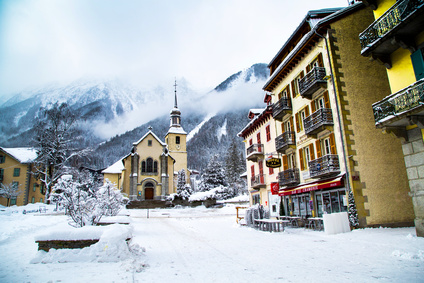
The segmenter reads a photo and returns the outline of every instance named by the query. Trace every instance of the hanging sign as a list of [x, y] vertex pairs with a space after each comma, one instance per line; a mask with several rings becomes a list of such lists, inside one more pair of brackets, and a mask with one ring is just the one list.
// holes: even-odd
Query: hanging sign
[[271, 185], [271, 191], [272, 195], [278, 195], [279, 191], [279, 183], [277, 182], [272, 182]]
[[270, 168], [276, 168], [281, 167], [281, 159], [279, 158], [270, 158], [266, 160], [266, 166]]

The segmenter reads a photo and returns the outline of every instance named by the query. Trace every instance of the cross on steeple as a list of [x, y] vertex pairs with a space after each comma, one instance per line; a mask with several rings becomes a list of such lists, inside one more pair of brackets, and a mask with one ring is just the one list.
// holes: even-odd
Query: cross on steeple
[[175, 97], [174, 108], [178, 108], [177, 103], [177, 91], [176, 86], [177, 88], [176, 78], [175, 81], [174, 85], [175, 89]]

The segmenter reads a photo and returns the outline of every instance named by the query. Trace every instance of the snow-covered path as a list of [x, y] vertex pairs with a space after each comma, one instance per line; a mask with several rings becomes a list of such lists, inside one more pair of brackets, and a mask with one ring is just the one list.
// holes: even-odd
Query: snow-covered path
[[[300, 228], [292, 228], [280, 233], [261, 232], [247, 227], [242, 227], [235, 223], [235, 207], [229, 207], [210, 209], [201, 207], [181, 209], [160, 209], [150, 210], [148, 219], [146, 210], [130, 210], [133, 229], [133, 242], [145, 248], [145, 254], [134, 257], [124, 257], [118, 262], [99, 262], [98, 255], [89, 249], [80, 259], [65, 263], [58, 260], [43, 264], [30, 262], [38, 255], [34, 237], [42, 231], [64, 229], [68, 226], [65, 216], [36, 215], [17, 213], [0, 213], [0, 282], [166, 282], [355, 282], [424, 282], [424, 238], [416, 238], [414, 228], [383, 229], [359, 229], [348, 233], [332, 235]], [[143, 262], [149, 266], [143, 268]]]

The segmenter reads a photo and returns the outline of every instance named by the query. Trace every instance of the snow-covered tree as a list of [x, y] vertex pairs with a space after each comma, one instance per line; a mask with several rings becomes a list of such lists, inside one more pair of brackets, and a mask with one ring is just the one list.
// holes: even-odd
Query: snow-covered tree
[[218, 156], [214, 155], [210, 160], [208, 165], [206, 169], [205, 170], [204, 174], [202, 174], [202, 181], [199, 187], [200, 192], [201, 191], [207, 191], [214, 188], [221, 186], [227, 186], [226, 179], [223, 168], [221, 162], [218, 161]]
[[127, 200], [118, 189], [116, 189], [112, 183], [107, 180], [104, 185], [99, 188], [90, 188], [86, 186], [87, 182], [74, 181], [72, 175], [65, 175], [57, 181], [53, 188], [54, 192], [50, 195], [50, 200], [55, 202], [64, 207], [71, 220], [69, 224], [75, 227], [82, 227], [88, 225], [96, 225], [104, 215], [116, 215], [122, 207], [127, 201]]
[[227, 181], [229, 185], [232, 189], [235, 195], [239, 195], [247, 192], [246, 182], [240, 177], [242, 173], [246, 171], [246, 164], [243, 155], [240, 151], [235, 139], [233, 139], [228, 149], [225, 161], [225, 170]]
[[352, 190], [349, 190], [348, 197], [348, 213], [350, 225], [351, 227], [355, 228], [359, 226], [359, 222], [358, 217], [357, 210], [355, 202], [354, 197]]
[[187, 200], [190, 196], [192, 193], [191, 187], [190, 185], [186, 183], [186, 173], [184, 169], [182, 169], [178, 172], [177, 183], [177, 196], [181, 198], [182, 199]]
[[49, 108], [42, 108], [35, 124], [36, 135], [34, 139], [37, 152], [37, 157], [35, 161], [35, 175], [44, 185], [46, 192], [45, 202], [47, 202], [53, 185], [65, 172], [65, 163], [70, 157], [70, 145], [72, 138], [72, 128], [75, 120], [75, 116], [65, 103], [61, 104], [55, 103]]
[[9, 206], [10, 204], [10, 200], [18, 197], [22, 192], [19, 187], [21, 186], [16, 184], [17, 183], [13, 183], [5, 184], [1, 183], [0, 186], [0, 196], [3, 197], [7, 199], [7, 203], [6, 206]]

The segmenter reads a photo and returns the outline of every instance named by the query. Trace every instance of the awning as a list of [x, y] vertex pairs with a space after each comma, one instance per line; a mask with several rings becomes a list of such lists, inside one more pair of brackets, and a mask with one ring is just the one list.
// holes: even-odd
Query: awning
[[303, 193], [312, 191], [317, 190], [333, 188], [342, 187], [344, 186], [343, 175], [328, 180], [320, 181], [307, 184], [284, 190], [280, 190], [279, 193], [280, 196], [290, 195]]

